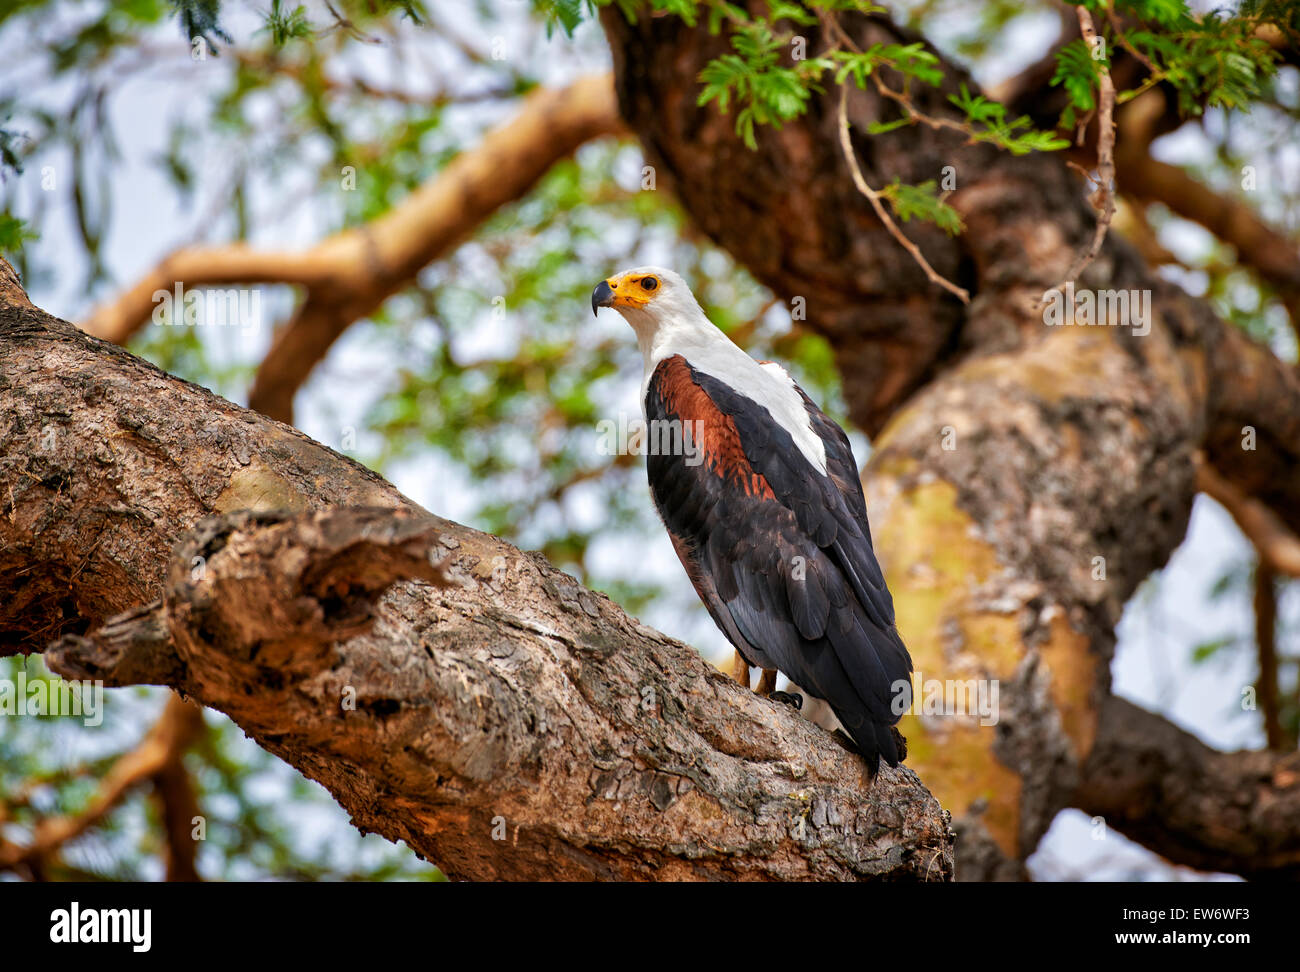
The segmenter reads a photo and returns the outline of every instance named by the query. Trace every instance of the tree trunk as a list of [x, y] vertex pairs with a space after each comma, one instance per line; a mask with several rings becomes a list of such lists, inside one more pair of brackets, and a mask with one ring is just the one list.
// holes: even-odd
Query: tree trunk
[[[748, 151], [733, 131], [734, 118], [697, 104], [698, 72], [727, 49], [728, 38], [670, 16], [627, 20], [611, 5], [601, 15], [614, 56], [621, 112], [642, 141], [663, 185], [670, 183], [697, 224], [785, 300], [804, 298], [809, 327], [828, 338], [836, 354], [853, 420], [875, 440], [865, 482], [877, 549], [897, 606], [898, 624], [922, 678], [998, 680], [1002, 715], [995, 727], [964, 719], [905, 717], [911, 764], [957, 818], [960, 878], [1016, 878], [1059, 809], [1092, 803], [1107, 780], [1135, 797], [1142, 791], [1128, 776], [1151, 740], [1106, 731], [1115, 623], [1139, 582], [1166, 561], [1184, 535], [1195, 491], [1195, 458], [1202, 449], [1222, 476], [1271, 507], [1293, 530], [1300, 525], [1300, 380], [1295, 371], [1145, 267], [1137, 253], [1113, 234], [1077, 284], [1081, 289], [1134, 291], [1150, 298], [1150, 333], [1124, 327], [1048, 327], [1039, 301], [1091, 242], [1095, 223], [1080, 180], [1057, 154], [1015, 157], [953, 131], [917, 123], [867, 138], [867, 123], [894, 121], [903, 110], [873, 89], [849, 92], [854, 151], [871, 187], [956, 177], [950, 203], [961, 213], [967, 230], [951, 240], [931, 225], [904, 224], [935, 270], [972, 293], [969, 307], [930, 283], [914, 259], [888, 234], [855, 186], [839, 148], [836, 89], [814, 96], [805, 118], [758, 132], [758, 151]], [[1211, 828], [1186, 828], [1181, 839], [1152, 845], [1176, 862], [1288, 874], [1300, 863], [1300, 832], [1268, 814], [1269, 856], [1261, 861]], [[912, 101], [927, 116], [962, 120], [945, 98], [971, 79], [947, 62], [943, 87], [911, 86]], [[885, 18], [843, 14], [840, 19], [860, 46], [919, 40]], [[1141, 841], [1160, 829], [1164, 806], [1136, 798], [1111, 824]], [[1200, 752], [1189, 735], [1167, 725], [1165, 754]], [[1285, 789], [1298, 785], [1283, 755], [1259, 756]], [[1178, 772], [1189, 786], [1206, 766], [1168, 759], [1151, 773]], [[826, 47], [819, 27], [800, 28], [811, 53]], [[1101, 732], [1116, 763], [1089, 761]], [[901, 91], [904, 81], [886, 70], [886, 84]]]

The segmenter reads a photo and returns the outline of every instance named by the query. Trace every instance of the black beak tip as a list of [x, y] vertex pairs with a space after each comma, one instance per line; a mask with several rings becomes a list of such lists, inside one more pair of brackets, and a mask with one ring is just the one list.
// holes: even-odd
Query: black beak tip
[[607, 281], [603, 280], [594, 288], [591, 299], [591, 304], [594, 316], [598, 313], [598, 308], [604, 306], [611, 306], [613, 298], [613, 292]]

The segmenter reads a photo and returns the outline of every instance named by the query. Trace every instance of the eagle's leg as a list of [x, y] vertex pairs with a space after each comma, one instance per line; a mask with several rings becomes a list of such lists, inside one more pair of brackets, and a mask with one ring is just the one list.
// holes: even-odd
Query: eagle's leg
[[749, 665], [739, 651], [736, 651], [734, 657], [732, 665], [731, 676], [734, 680], [747, 688], [750, 688], [750, 678]]
[[775, 691], [778, 673], [777, 669], [762, 669], [760, 678], [756, 693], [771, 700], [788, 705], [798, 710], [802, 710], [803, 696], [794, 693]]

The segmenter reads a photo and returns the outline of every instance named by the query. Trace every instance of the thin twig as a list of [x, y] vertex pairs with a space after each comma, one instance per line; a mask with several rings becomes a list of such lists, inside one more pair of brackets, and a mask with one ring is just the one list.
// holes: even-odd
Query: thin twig
[[[1115, 171], [1114, 158], [1115, 132], [1113, 118], [1115, 102], [1115, 88], [1105, 62], [1099, 65], [1097, 172], [1097, 189], [1089, 198], [1098, 215], [1091, 246], [1076, 258], [1061, 283], [1050, 290], [1061, 290], [1073, 283], [1099, 253], [1116, 209], [1114, 190]], [[1092, 17], [1087, 9], [1081, 6], [1076, 8], [1081, 32], [1086, 43], [1095, 49], [1097, 36]]]
[[916, 108], [908, 94], [894, 90], [884, 83], [877, 72], [873, 71], [871, 77], [879, 93], [883, 96], [898, 103], [908, 114], [913, 121], [922, 123], [934, 130], [950, 130], [966, 136], [971, 144], [979, 142], [979, 135], [968, 125], [946, 118], [931, 116]]
[[[376, 100], [392, 101], [429, 110], [449, 106], [508, 100], [515, 93], [511, 87], [505, 86], [461, 93], [445, 92], [429, 93], [382, 87], [358, 76], [340, 79], [323, 76], [312, 81], [319, 84], [324, 91], [341, 96], [357, 95]], [[270, 75], [280, 75], [305, 86], [308, 82], [306, 76], [309, 65], [304, 62], [292, 60], [260, 52], [235, 50], [233, 57], [241, 66]]]
[[1105, 12], [1108, 21], [1121, 45], [1153, 75], [1164, 75], [1155, 66], [1150, 59], [1135, 48], [1128, 39], [1120, 24], [1115, 12], [1108, 8]]
[[839, 137], [843, 154], [848, 165], [856, 188], [867, 198], [884, 226], [913, 258], [925, 273], [929, 280], [954, 294], [964, 303], [969, 304], [970, 300], [968, 291], [952, 283], [935, 271], [915, 244], [905, 236], [889, 215], [882, 202], [882, 194], [871, 188], [862, 173], [853, 150], [847, 116], [848, 84], [843, 84], [841, 90], [838, 113]]
[[[896, 91], [885, 84], [880, 75], [879, 71], [873, 70], [870, 76], [878, 91], [882, 96], [894, 101], [907, 112], [912, 121], [922, 123], [934, 130], [951, 130], [967, 136], [972, 144], [978, 140], [977, 134], [969, 126], [951, 119], [931, 116], [916, 108], [909, 95], [905, 92]], [[862, 49], [845, 30], [836, 17], [824, 11], [817, 11], [823, 28], [838, 35], [843, 46], [856, 53], [861, 54]]]

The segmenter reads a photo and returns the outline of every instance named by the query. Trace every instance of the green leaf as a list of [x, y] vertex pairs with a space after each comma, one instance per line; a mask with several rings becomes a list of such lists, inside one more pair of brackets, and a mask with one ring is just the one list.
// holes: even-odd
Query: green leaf
[[311, 28], [307, 18], [305, 7], [299, 5], [291, 11], [285, 11], [281, 0], [273, 0], [271, 8], [267, 15], [267, 25], [265, 29], [270, 33], [273, 46], [282, 47], [291, 39], [308, 37], [311, 33]]
[[881, 190], [881, 194], [889, 201], [896, 216], [905, 223], [915, 217], [923, 221], [934, 223], [951, 237], [960, 233], [964, 227], [959, 213], [938, 196], [934, 179], [913, 186], [896, 180]]
[[38, 234], [29, 230], [25, 222], [9, 213], [0, 213], [0, 251], [15, 253], [21, 250], [26, 241], [38, 239]]
[[872, 135], [884, 134], [910, 124], [913, 121], [909, 115], [886, 123], [872, 121], [867, 127], [867, 132]]
[[1094, 109], [1096, 102], [1093, 92], [1098, 83], [1097, 63], [1092, 59], [1091, 50], [1081, 37], [1066, 45], [1058, 52], [1056, 70], [1050, 82], [1051, 86], [1062, 85], [1070, 97], [1073, 107], [1085, 112]]
[[533, 0], [534, 11], [543, 18], [546, 25], [548, 37], [552, 35], [556, 26], [560, 27], [567, 36], [571, 36], [584, 17], [584, 0]]
[[809, 25], [817, 23], [817, 16], [800, 4], [791, 2], [787, 0], [768, 0], [769, 15], [772, 22], [787, 20], [798, 24]]
[[1199, 643], [1192, 649], [1192, 661], [1197, 664], [1204, 663], [1225, 649], [1235, 646], [1238, 639], [1231, 635]]
[[767, 22], [759, 21], [740, 27], [730, 40], [735, 53], [724, 54], [709, 62], [697, 78], [703, 84], [696, 103], [701, 106], [715, 101], [720, 111], [726, 114], [734, 104], [738, 107], [735, 130], [749, 148], [756, 149], [755, 127], [760, 124], [778, 126], [804, 113], [813, 92], [820, 91], [816, 79], [834, 64], [827, 58], [814, 58], [795, 62], [796, 67], [787, 67], [780, 63], [788, 38], [774, 34]]

